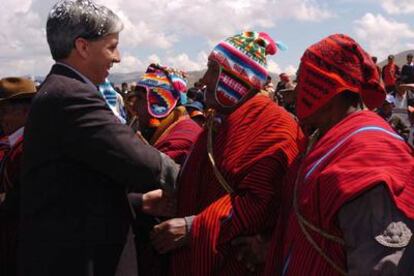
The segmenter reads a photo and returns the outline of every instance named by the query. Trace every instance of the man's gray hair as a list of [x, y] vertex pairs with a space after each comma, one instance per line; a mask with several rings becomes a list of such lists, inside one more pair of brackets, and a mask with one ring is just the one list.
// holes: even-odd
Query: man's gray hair
[[47, 22], [47, 40], [54, 60], [59, 60], [67, 58], [74, 47], [76, 39], [80, 37], [89, 40], [97, 40], [110, 34], [119, 33], [123, 28], [123, 24], [118, 16], [109, 9], [104, 6], [100, 6], [89, 0], [62, 0], [55, 4], [49, 14]]

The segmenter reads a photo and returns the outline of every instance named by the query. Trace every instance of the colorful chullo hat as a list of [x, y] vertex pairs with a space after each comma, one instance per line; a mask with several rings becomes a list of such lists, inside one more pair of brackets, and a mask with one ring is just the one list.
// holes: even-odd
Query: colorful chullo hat
[[218, 103], [224, 107], [230, 107], [235, 105], [243, 99], [252, 88], [258, 89], [262, 89], [266, 82], [268, 75], [266, 55], [275, 55], [278, 47], [283, 49], [282, 44], [275, 42], [268, 34], [261, 32], [244, 32], [240, 34], [229, 38], [219, 43], [213, 50], [209, 57], [209, 61], [215, 61], [220, 64], [221, 70], [216, 90], [216, 99]]
[[336, 95], [345, 91], [349, 91], [360, 94], [363, 103], [370, 109], [378, 107], [382, 105], [384, 101], [386, 93], [380, 81], [380, 77], [377, 69], [370, 56], [362, 49], [360, 45], [351, 38], [342, 34], [336, 34], [330, 36], [311, 46], [306, 50], [301, 60], [298, 76], [298, 84], [296, 88], [298, 94], [296, 107], [298, 117], [301, 119], [308, 117], [325, 105]]
[[142, 78], [138, 81], [137, 85], [145, 88], [147, 92], [148, 113], [155, 119], [151, 124], [155, 126], [158, 119], [164, 118], [170, 114], [179, 103], [186, 104], [187, 100], [186, 94], [187, 92], [187, 82], [185, 78], [185, 74], [183, 72], [156, 64], [150, 64]]

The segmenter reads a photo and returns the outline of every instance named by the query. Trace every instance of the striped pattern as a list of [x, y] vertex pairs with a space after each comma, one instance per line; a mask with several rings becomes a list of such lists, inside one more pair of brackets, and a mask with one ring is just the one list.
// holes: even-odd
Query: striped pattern
[[181, 165], [183, 164], [190, 152], [194, 143], [197, 139], [202, 130], [200, 126], [187, 116], [169, 128], [165, 130], [165, 134], [158, 139], [154, 145], [155, 148], [171, 157], [175, 162]]
[[177, 105], [178, 101], [185, 105], [186, 101], [187, 83], [182, 72], [156, 64], [152, 64], [147, 68], [146, 72], [138, 82], [138, 86], [144, 87], [147, 91], [148, 112], [155, 118], [159, 119], [168, 116]]
[[381, 106], [385, 98], [385, 91], [383, 86], [376, 66], [369, 55], [362, 49], [360, 45], [351, 38], [345, 35], [337, 34], [332, 35], [309, 47], [304, 54], [301, 59], [300, 71], [298, 75], [298, 85], [296, 89], [298, 93], [297, 106], [297, 114], [300, 119], [308, 117], [328, 103], [334, 96], [345, 91], [350, 91], [360, 94], [363, 101], [366, 106], [371, 109]]
[[254, 234], [271, 229], [277, 218], [280, 199], [281, 183], [287, 169], [298, 154], [298, 148], [303, 139], [299, 127], [287, 113], [272, 102], [268, 97], [256, 96], [247, 102], [230, 115], [219, 127], [216, 133], [214, 143], [214, 152], [217, 165], [224, 177], [236, 192], [236, 196], [232, 198], [227, 194], [215, 177], [207, 156], [207, 131], [203, 132], [196, 143], [192, 152], [183, 168], [179, 183], [180, 190], [178, 196], [179, 207], [178, 216], [197, 215], [193, 223], [189, 247], [181, 248], [172, 255], [171, 270], [171, 275], [242, 275], [247, 273], [244, 265], [235, 259], [235, 252], [229, 243], [235, 238], [242, 235]]
[[221, 71], [217, 91], [217, 99], [220, 104], [227, 107], [236, 105], [247, 93], [251, 88], [260, 89], [265, 85], [268, 76], [266, 55], [271, 54], [275, 54], [277, 49], [276, 44], [267, 34], [255, 32], [245, 32], [231, 37], [219, 43], [213, 50], [208, 59], [213, 60], [219, 63], [221, 67]]
[[[413, 149], [404, 142], [390, 127], [387, 123], [375, 114], [369, 111], [362, 111], [351, 115], [328, 132], [315, 146], [308, 156], [304, 160], [298, 183], [299, 208], [302, 215], [313, 224], [326, 232], [340, 237], [341, 233], [336, 224], [336, 214], [345, 203], [381, 183], [386, 183], [397, 208], [410, 218], [414, 219], [414, 170]], [[285, 271], [285, 275], [299, 275], [305, 271], [307, 275], [337, 275], [336, 271], [319, 255], [306, 239], [301, 230], [296, 217], [292, 212], [281, 217], [272, 242], [272, 251], [269, 255], [266, 275], [273, 275]], [[346, 270], [346, 255], [345, 248], [323, 238], [314, 232], [309, 230], [313, 238], [322, 249], [340, 266]], [[287, 200], [284, 204], [284, 208], [289, 209], [293, 191], [283, 193]], [[337, 139], [347, 137], [352, 134], [347, 140]], [[277, 249], [283, 247], [283, 253]], [[287, 229], [283, 229], [287, 222]], [[283, 240], [285, 245], [280, 244]]]
[[125, 124], [126, 122], [126, 114], [124, 109], [124, 105], [122, 99], [122, 97], [117, 93], [108, 79], [106, 79], [104, 83], [99, 85], [98, 87], [100, 92], [104, 98], [108, 106], [122, 123]]

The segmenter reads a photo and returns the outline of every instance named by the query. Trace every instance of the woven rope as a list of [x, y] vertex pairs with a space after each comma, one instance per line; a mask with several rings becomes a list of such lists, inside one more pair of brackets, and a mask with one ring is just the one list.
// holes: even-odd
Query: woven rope
[[207, 152], [209, 159], [213, 169], [213, 171], [218, 181], [228, 194], [232, 195], [234, 194], [234, 190], [232, 188], [227, 182], [217, 167], [216, 164], [214, 157], [213, 150], [213, 131], [214, 123], [215, 111], [213, 110], [209, 110], [207, 125], [208, 131]]
[[[293, 202], [294, 206], [294, 210], [300, 227], [307, 240], [313, 247], [322, 258], [334, 269], [341, 275], [347, 275], [346, 271], [336, 264], [323, 250], [312, 237], [306, 228], [307, 227], [318, 234], [327, 239], [337, 243], [341, 245], [346, 245], [343, 239], [334, 235], [328, 233], [314, 225], [310, 222], [304, 217], [300, 214], [298, 201], [297, 194], [299, 179], [299, 173], [295, 182], [294, 191], [294, 198]], [[306, 154], [311, 150], [312, 146], [317, 140], [319, 135], [316, 133], [312, 136], [316, 139], [311, 139], [308, 149]]]

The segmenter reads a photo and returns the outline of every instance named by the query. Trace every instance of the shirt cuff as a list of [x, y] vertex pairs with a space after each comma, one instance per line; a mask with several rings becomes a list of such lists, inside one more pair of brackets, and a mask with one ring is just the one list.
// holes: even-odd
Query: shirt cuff
[[184, 217], [184, 219], [186, 223], [186, 234], [187, 236], [190, 235], [193, 222], [195, 218], [194, 214], [193, 216], [190, 216]]
[[177, 164], [169, 157], [163, 153], [161, 153], [161, 165], [160, 184], [161, 188], [165, 191], [169, 193], [174, 193], [176, 190], [176, 181], [178, 177], [180, 166]]

